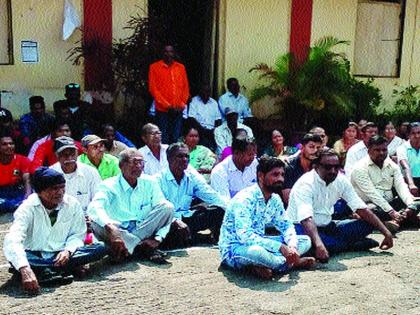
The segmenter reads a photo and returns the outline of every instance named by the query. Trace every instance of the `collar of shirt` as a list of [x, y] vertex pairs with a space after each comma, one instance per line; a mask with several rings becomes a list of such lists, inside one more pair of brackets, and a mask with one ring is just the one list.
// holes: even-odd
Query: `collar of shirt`
[[[388, 156], [384, 161], [382, 169], [384, 169], [390, 166], [391, 166], [392, 162], [392, 161]], [[371, 160], [370, 156], [367, 156], [368, 164], [368, 166], [375, 166], [379, 168], [379, 166], [378, 166]]]
[[137, 184], [134, 188], [127, 182], [122, 173], [117, 176], [119, 176], [118, 180], [124, 192], [132, 191], [136, 189], [138, 187], [140, 176], [137, 180]]
[[250, 167], [254, 162], [255, 161], [255, 157], [252, 163], [248, 166], [245, 167], [243, 172], [240, 171], [236, 166], [233, 161], [232, 155], [228, 157], [227, 156], [228, 162], [228, 171], [231, 172], [238, 172], [245, 173]]
[[[144, 149], [146, 154], [152, 157], [155, 157], [153, 153], [147, 144], [146, 146], [145, 144]], [[161, 144], [160, 147], [160, 156], [162, 156], [162, 153], [165, 153], [165, 144]]]
[[238, 95], [236, 98], [235, 96], [232, 92], [228, 91], [227, 94], [229, 97], [232, 97], [237, 100], [244, 97], [241, 93], [238, 93]]
[[28, 197], [27, 200], [27, 204], [28, 206], [39, 207], [42, 209], [48, 214], [55, 210], [59, 210], [62, 208], [63, 204], [68, 204], [68, 201], [65, 195], [62, 202], [62, 203], [58, 205], [55, 209], [47, 209], [42, 203], [37, 193], [34, 193]]

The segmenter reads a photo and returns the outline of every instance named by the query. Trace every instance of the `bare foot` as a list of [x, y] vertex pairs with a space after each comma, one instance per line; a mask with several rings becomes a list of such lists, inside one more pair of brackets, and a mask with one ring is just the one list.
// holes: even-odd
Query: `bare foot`
[[273, 272], [271, 268], [260, 266], [251, 266], [247, 267], [247, 272], [261, 279], [266, 280], [271, 280], [273, 277]]
[[298, 261], [294, 266], [294, 268], [299, 269], [308, 269], [312, 268], [315, 264], [316, 263], [316, 259], [313, 257], [300, 257]]

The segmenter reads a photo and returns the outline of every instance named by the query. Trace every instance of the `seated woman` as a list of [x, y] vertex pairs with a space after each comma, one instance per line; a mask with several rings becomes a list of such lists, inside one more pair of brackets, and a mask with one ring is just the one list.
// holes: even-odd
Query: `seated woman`
[[271, 144], [270, 146], [266, 148], [263, 154], [266, 155], [283, 159], [297, 152], [297, 148], [292, 146], [285, 146], [284, 143], [284, 138], [282, 132], [277, 129], [274, 129], [271, 133]]
[[194, 167], [199, 173], [203, 175], [208, 182], [210, 178], [209, 175], [211, 171], [216, 163], [217, 159], [215, 154], [211, 150], [204, 146], [198, 144], [200, 140], [200, 136], [198, 130], [193, 127], [190, 127], [186, 129], [184, 136], [184, 143], [188, 146], [190, 153], [190, 165]]
[[340, 163], [343, 166], [345, 163], [346, 156], [347, 152], [353, 145], [359, 141], [358, 138], [358, 125], [354, 122], [349, 122], [346, 129], [344, 130], [342, 138], [336, 141], [334, 144], [333, 148], [339, 157]]
[[388, 121], [385, 126], [383, 135], [388, 141], [388, 147], [387, 145], [388, 150], [388, 154], [392, 159], [395, 162], [397, 162], [396, 153], [398, 147], [404, 143], [403, 139], [396, 135], [397, 132], [395, 127], [391, 121]]

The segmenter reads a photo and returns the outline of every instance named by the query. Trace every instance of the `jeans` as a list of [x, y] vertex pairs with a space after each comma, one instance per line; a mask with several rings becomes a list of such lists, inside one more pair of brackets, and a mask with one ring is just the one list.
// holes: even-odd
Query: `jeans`
[[182, 111], [172, 110], [167, 111], [169, 112], [162, 112], [156, 111], [156, 122], [162, 134], [162, 138], [161, 139], [162, 143], [166, 144], [170, 144], [176, 142], [178, 142], [181, 135], [183, 118]]
[[[236, 269], [240, 269], [244, 267], [252, 265], [255, 266], [263, 266], [278, 272], [286, 272], [289, 268], [286, 262], [286, 258], [282, 255], [280, 251], [276, 252], [271, 252], [260, 245], [256, 244], [249, 246], [242, 245], [234, 248], [233, 253], [230, 259], [223, 261], [229, 266]], [[308, 251], [311, 247], [311, 241], [309, 237], [305, 235], [297, 235], [298, 241], [297, 250], [300, 255], [302, 255]], [[281, 240], [281, 237], [277, 236], [267, 236], [265, 237], [277, 240]]]
[[[329, 252], [334, 253], [344, 252], [350, 249], [355, 242], [365, 239], [373, 231], [373, 227], [368, 223], [362, 220], [350, 219], [337, 221], [331, 221], [326, 227], [318, 227], [318, 233], [323, 243]], [[302, 225], [296, 223], [295, 227], [297, 234], [304, 235], [304, 229]]]
[[[99, 260], [107, 254], [107, 250], [103, 243], [94, 243], [96, 244], [86, 245], [77, 249], [70, 258], [67, 265], [63, 268], [70, 269], [90, 263]], [[50, 258], [43, 258], [42, 253], [38, 251], [34, 251], [26, 250], [26, 254], [29, 264], [32, 269], [39, 271], [45, 268], [54, 268], [54, 260], [56, 256], [59, 252], [47, 253]]]
[[24, 199], [25, 193], [23, 186], [19, 185], [14, 185], [16, 186], [10, 186], [0, 187], [0, 213], [7, 212], [11, 212], [15, 211], [20, 204], [21, 204]]

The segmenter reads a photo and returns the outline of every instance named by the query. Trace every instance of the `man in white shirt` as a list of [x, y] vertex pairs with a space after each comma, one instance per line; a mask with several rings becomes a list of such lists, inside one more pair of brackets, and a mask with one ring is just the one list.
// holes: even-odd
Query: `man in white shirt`
[[66, 194], [72, 196], [78, 200], [85, 214], [86, 214], [87, 208], [95, 193], [97, 186], [101, 181], [98, 171], [93, 167], [77, 161], [77, 156], [78, 154], [77, 149], [72, 138], [63, 136], [55, 139], [54, 146], [54, 150], [59, 161], [50, 167], [63, 175], [66, 181]]
[[378, 134], [378, 128], [376, 124], [372, 122], [367, 122], [361, 129], [362, 140], [353, 145], [348, 151], [346, 156], [346, 160], [345, 164], [344, 169], [346, 175], [350, 180], [351, 173], [356, 163], [368, 155], [367, 145], [370, 138]]
[[[316, 258], [323, 262], [327, 262], [329, 258], [329, 253], [336, 253], [349, 250], [366, 250], [379, 245], [375, 240], [365, 238], [376, 228], [385, 236], [380, 248], [384, 250], [393, 247], [392, 234], [377, 217], [366, 205], [355, 192], [348, 179], [344, 175], [339, 174], [340, 164], [337, 154], [333, 151], [328, 149], [320, 152], [319, 156], [314, 162], [314, 169], [300, 177], [291, 190], [287, 211], [291, 220], [295, 222], [295, 227], [298, 234], [306, 234], [311, 238]], [[352, 219], [337, 221], [331, 219], [334, 211], [334, 205], [340, 198], [344, 199], [351, 210], [360, 216], [362, 220]]]
[[68, 273], [75, 273], [84, 265], [101, 258], [106, 254], [106, 250], [102, 243], [86, 246], [83, 242], [86, 232], [86, 226], [82, 208], [76, 199], [65, 194], [65, 180], [63, 175], [52, 169], [45, 167], [40, 167], [34, 173], [31, 181], [35, 192], [28, 197], [16, 211], [14, 215], [14, 222], [5, 238], [3, 248], [6, 258], [20, 275], [23, 289], [33, 293], [38, 293], [41, 285], [59, 281], [69, 281]]
[[166, 152], [168, 145], [161, 143], [162, 134], [159, 128], [155, 124], [148, 123], [143, 126], [141, 134], [143, 142], [146, 144], [138, 150], [144, 158], [144, 168], [143, 173], [149, 175], [154, 175], [167, 168], [168, 164]]
[[214, 167], [211, 173], [211, 186], [224, 197], [229, 200], [241, 190], [254, 184], [257, 182], [256, 174], [256, 170], [258, 163], [256, 159], [257, 146], [253, 139], [248, 137], [239, 137], [233, 140], [232, 147], [233, 154]]
[[[233, 109], [238, 113], [239, 117], [239, 122], [241, 123], [245, 120], [243, 119], [252, 117], [252, 113], [249, 104], [248, 99], [244, 95], [240, 94], [240, 86], [239, 81], [235, 78], [229, 78], [226, 83], [226, 86], [228, 91], [219, 98], [219, 105], [220, 111], [223, 115], [228, 107], [229, 108]], [[222, 117], [225, 119], [227, 117]]]
[[252, 129], [247, 126], [243, 124], [238, 122], [238, 112], [232, 108], [226, 108], [225, 113], [226, 121], [221, 125], [216, 128], [214, 132], [215, 140], [217, 147], [217, 154], [220, 156], [225, 148], [231, 146], [234, 135], [235, 137], [237, 129], [242, 129], [246, 131], [248, 137], [253, 137]]
[[[414, 198], [405, 182], [399, 167], [388, 156], [388, 142], [386, 138], [378, 136], [373, 136], [368, 143], [368, 156], [358, 162], [355, 166], [351, 176], [351, 181], [356, 191], [363, 201], [367, 203], [372, 210], [385, 224], [390, 231], [394, 232], [398, 231], [400, 225], [409, 221], [418, 224], [418, 220], [417, 216], [418, 212], [416, 204], [414, 202]], [[394, 189], [398, 196], [394, 196]]]

